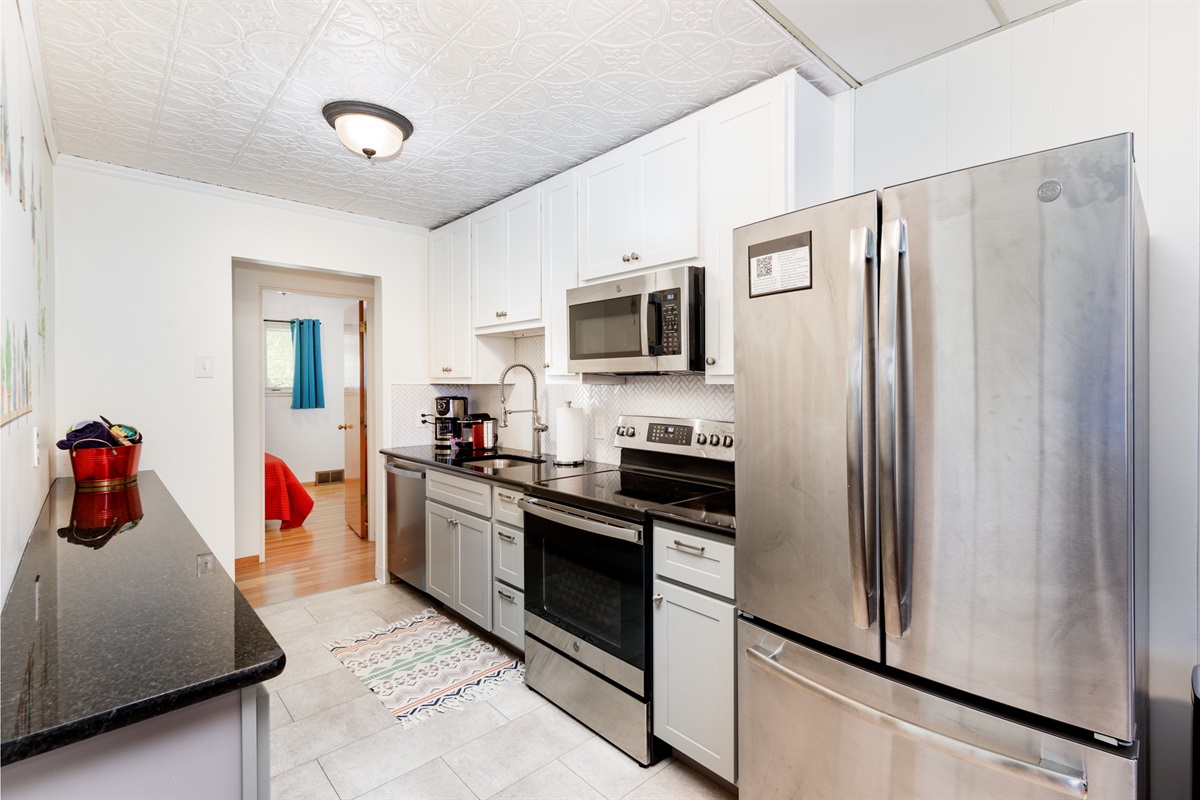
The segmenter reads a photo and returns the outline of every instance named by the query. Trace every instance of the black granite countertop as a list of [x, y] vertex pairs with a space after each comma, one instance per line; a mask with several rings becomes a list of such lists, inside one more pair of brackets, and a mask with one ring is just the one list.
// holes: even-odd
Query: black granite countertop
[[[7, 764], [267, 680], [283, 672], [284, 653], [154, 472], [141, 472], [134, 491], [76, 494], [73, 480], [60, 478], [53, 484], [22, 557], [0, 619], [0, 684], [2, 688], [0, 764]], [[135, 527], [123, 528], [141, 509], [144, 515]]]
[[[462, 457], [450, 452], [437, 450], [431, 445], [384, 448], [380, 450], [382, 454], [409, 462], [437, 468], [518, 488], [541, 481], [599, 471], [616, 469], [617, 465], [591, 461], [587, 461], [577, 466], [558, 466], [553, 463], [554, 454], [543, 454], [544, 463], [496, 469], [463, 461]], [[496, 456], [501, 457], [511, 455], [532, 458], [532, 452], [501, 447]], [[476, 452], [474, 456], [485, 455]]]

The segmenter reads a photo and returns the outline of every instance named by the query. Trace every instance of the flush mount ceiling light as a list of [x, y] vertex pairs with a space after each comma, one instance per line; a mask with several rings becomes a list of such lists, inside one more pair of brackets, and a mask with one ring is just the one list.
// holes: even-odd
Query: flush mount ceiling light
[[387, 108], [373, 104], [355, 101], [335, 101], [324, 106], [322, 112], [326, 120], [335, 130], [341, 142], [352, 152], [363, 155], [368, 159], [387, 159], [399, 154], [405, 142], [413, 133], [413, 125], [407, 118]]

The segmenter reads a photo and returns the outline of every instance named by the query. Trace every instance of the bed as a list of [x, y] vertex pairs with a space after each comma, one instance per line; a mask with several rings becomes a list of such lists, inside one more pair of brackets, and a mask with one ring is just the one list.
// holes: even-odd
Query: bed
[[314, 506], [314, 501], [301, 483], [283, 460], [269, 453], [264, 453], [265, 471], [265, 520], [281, 520], [281, 531], [301, 527]]

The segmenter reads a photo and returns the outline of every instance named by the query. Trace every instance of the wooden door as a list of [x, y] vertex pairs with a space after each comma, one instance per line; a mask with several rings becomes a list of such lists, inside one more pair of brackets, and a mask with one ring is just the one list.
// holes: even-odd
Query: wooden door
[[343, 432], [345, 444], [344, 475], [344, 503], [346, 524], [362, 539], [368, 539], [367, 490], [366, 474], [367, 470], [366, 421], [365, 322], [363, 300], [357, 303], [357, 336], [346, 336], [346, 342], [357, 341], [358, 378], [357, 386], [348, 388], [345, 395]]

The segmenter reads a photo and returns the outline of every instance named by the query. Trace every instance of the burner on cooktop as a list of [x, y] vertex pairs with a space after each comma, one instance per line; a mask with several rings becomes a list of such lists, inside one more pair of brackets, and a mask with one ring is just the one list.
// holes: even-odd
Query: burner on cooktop
[[551, 491], [601, 504], [641, 510], [691, 499], [722, 491], [726, 487], [701, 483], [673, 477], [625, 470], [611, 470], [542, 481], [536, 484]]

